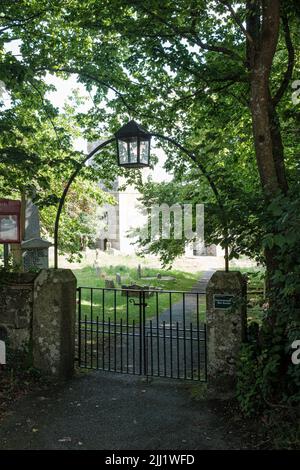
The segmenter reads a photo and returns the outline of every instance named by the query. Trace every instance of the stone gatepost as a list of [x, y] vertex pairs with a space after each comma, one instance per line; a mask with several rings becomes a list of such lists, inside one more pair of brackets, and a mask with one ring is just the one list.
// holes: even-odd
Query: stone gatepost
[[40, 271], [34, 282], [33, 316], [32, 323], [32, 338], [33, 362], [34, 366], [46, 373], [63, 378], [67, 378], [73, 375], [74, 367], [75, 326], [76, 304], [76, 279], [71, 270], [59, 269], [45, 269]]
[[236, 381], [236, 368], [237, 360], [241, 344], [246, 338], [246, 296], [247, 288], [245, 279], [240, 272], [234, 271], [228, 272], [218, 271], [213, 274], [206, 288], [207, 311], [207, 334], [208, 388], [215, 396], [224, 397], [231, 396], [234, 392]]

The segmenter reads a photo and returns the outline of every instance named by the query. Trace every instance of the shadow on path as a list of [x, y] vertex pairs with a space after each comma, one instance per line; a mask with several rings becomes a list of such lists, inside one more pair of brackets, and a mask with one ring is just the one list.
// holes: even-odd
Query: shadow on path
[[133, 377], [97, 371], [87, 374], [80, 374], [65, 385], [50, 389], [45, 393], [28, 396], [18, 402], [13, 411], [0, 424], [0, 449], [96, 449], [119, 450], [132, 449], [136, 450], [165, 449], [236, 449], [244, 447], [237, 431], [230, 429], [227, 421], [220, 413], [215, 411], [213, 402], [196, 401], [190, 393], [200, 386], [159, 379], [155, 379], [150, 383], [139, 377]]

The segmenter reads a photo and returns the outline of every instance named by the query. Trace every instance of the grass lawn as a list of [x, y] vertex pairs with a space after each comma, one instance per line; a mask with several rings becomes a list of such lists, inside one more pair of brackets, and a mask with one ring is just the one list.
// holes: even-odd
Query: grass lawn
[[[97, 316], [100, 321], [110, 321], [121, 320], [139, 323], [140, 319], [140, 310], [138, 305], [133, 305], [139, 303], [139, 297], [129, 297], [122, 295], [122, 291], [96, 290], [91, 291], [90, 287], [97, 288], [105, 288], [105, 278], [114, 280], [115, 288], [121, 288], [116, 283], [116, 273], [120, 273], [122, 285], [131, 285], [136, 284], [140, 286], [148, 286], [169, 291], [189, 291], [201, 277], [201, 273], [190, 273], [179, 271], [166, 271], [150, 268], [143, 269], [142, 276], [155, 278], [150, 280], [138, 278], [136, 269], [129, 268], [123, 265], [102, 268], [101, 272], [97, 275], [95, 268], [89, 267], [73, 271], [77, 279], [78, 287], [83, 287], [81, 294], [81, 310], [82, 318], [97, 320]], [[155, 318], [157, 313], [159, 314], [170, 307], [170, 301], [172, 305], [177, 302], [182, 301], [182, 293], [169, 293], [162, 292], [146, 298], [147, 305], [145, 312], [147, 318]], [[157, 274], [175, 277], [171, 280], [165, 280], [156, 278]], [[205, 306], [201, 303], [201, 318], [203, 315]]]
[[[108, 319], [127, 322], [127, 311], [129, 322], [135, 321], [138, 325], [140, 318], [139, 307], [128, 301], [128, 306], [126, 296], [122, 296], [120, 292], [105, 290], [103, 303], [103, 290], [94, 290], [92, 294], [90, 288], [105, 288], [105, 278], [114, 280], [116, 288], [121, 288], [116, 283], [116, 272], [121, 275], [122, 284], [129, 285], [137, 284], [144, 286], [159, 287], [167, 291], [189, 291], [201, 277], [201, 272], [192, 273], [175, 270], [167, 271], [145, 267], [142, 272], [142, 277], [154, 277], [150, 280], [138, 279], [137, 270], [124, 265], [104, 266], [98, 276], [94, 267], [87, 267], [73, 271], [78, 281], [78, 287], [84, 287], [88, 289], [82, 289], [82, 320], [85, 317], [102, 320], [108, 321]], [[263, 307], [264, 302], [263, 295], [264, 281], [263, 283], [264, 270], [259, 268], [239, 268], [243, 274], [248, 274], [248, 307], [247, 311], [248, 323], [255, 321], [261, 323], [264, 314]], [[145, 312], [147, 318], [156, 318], [156, 313], [160, 314], [165, 310], [170, 308], [170, 296], [172, 305], [177, 302], [182, 302], [182, 294], [174, 292], [175, 293], [160, 293], [146, 299], [147, 306]], [[199, 297], [200, 322], [205, 320], [205, 300]], [[156, 279], [158, 273], [164, 276], [173, 276], [174, 280]], [[192, 315], [192, 322], [197, 321], [196, 308]], [[133, 299], [135, 303], [139, 303], [139, 297]]]

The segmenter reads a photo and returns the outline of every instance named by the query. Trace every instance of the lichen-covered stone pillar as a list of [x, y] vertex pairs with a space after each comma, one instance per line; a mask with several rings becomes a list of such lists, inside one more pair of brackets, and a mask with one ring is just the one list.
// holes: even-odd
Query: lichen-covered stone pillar
[[71, 270], [59, 269], [42, 269], [34, 282], [33, 321], [32, 327], [33, 349], [33, 365], [37, 368], [48, 374], [62, 378], [68, 378], [72, 376], [74, 369], [75, 324], [76, 304], [76, 279]]
[[32, 312], [33, 298], [33, 285], [36, 273], [2, 273], [0, 277], [0, 340], [7, 342], [7, 346], [12, 351], [23, 351], [26, 355], [30, 349]]
[[241, 344], [246, 338], [246, 296], [247, 288], [245, 279], [240, 272], [234, 271], [228, 272], [218, 271], [213, 274], [208, 284], [206, 292], [207, 302], [207, 336], [208, 382], [208, 389], [218, 396], [223, 397], [233, 394], [236, 382], [236, 368], [237, 360]]

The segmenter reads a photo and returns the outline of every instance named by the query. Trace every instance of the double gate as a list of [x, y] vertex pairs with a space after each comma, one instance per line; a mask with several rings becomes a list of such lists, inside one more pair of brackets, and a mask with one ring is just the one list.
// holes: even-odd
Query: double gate
[[204, 321], [205, 311], [205, 293], [199, 292], [190, 292], [155, 290], [116, 289], [102, 288], [78, 287], [77, 352], [78, 366], [82, 368], [103, 370], [129, 374], [200, 381], [206, 381], [207, 371], [206, 348], [206, 330]]

